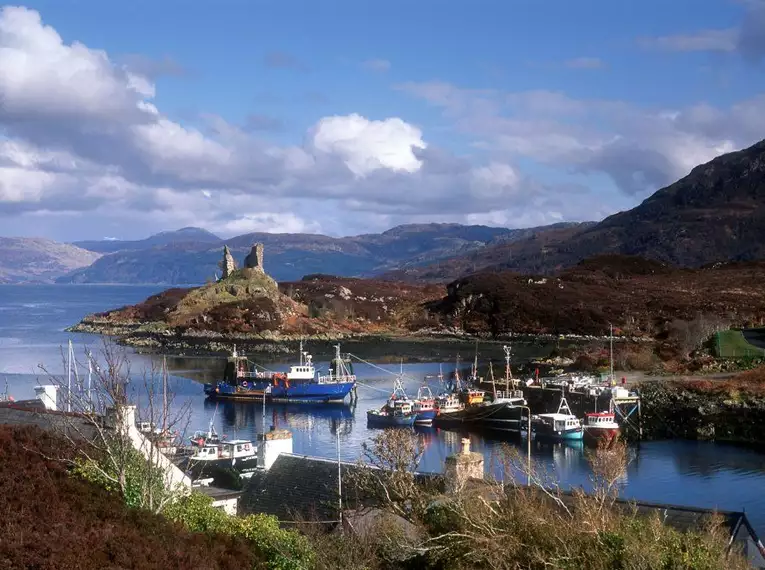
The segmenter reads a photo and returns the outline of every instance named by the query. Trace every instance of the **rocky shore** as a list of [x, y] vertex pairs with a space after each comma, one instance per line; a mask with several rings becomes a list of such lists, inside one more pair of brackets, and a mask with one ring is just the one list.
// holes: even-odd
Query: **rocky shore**
[[765, 395], [758, 390], [751, 390], [737, 384], [735, 380], [725, 381], [700, 380], [683, 382], [666, 380], [659, 382], [645, 382], [638, 386], [642, 401], [643, 431], [644, 439], [669, 439], [710, 440], [765, 447]]

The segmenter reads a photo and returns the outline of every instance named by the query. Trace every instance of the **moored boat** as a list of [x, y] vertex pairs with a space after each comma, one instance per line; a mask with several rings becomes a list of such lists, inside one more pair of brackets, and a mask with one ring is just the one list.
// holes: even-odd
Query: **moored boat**
[[420, 425], [430, 425], [437, 414], [436, 401], [429, 387], [423, 384], [418, 390], [417, 398], [414, 401], [412, 408], [417, 415], [415, 420], [415, 424]]
[[584, 434], [581, 421], [574, 415], [571, 412], [564, 395], [562, 395], [557, 412], [540, 414], [532, 416], [532, 430], [536, 438], [555, 440], [557, 441], [574, 440], [581, 440]]
[[588, 413], [585, 416], [585, 422], [583, 427], [584, 433], [584, 441], [589, 445], [608, 445], [619, 436], [620, 431], [620, 427], [615, 418], [615, 414], [611, 411]]
[[341, 357], [339, 345], [336, 345], [336, 353], [327, 375], [319, 375], [313, 363], [311, 355], [303, 350], [303, 346], [301, 341], [299, 363], [290, 367], [288, 373], [272, 372], [250, 363], [246, 357], [234, 351], [227, 361], [223, 381], [204, 385], [204, 391], [208, 398], [215, 400], [227, 400], [281, 402], [298, 403], [342, 403], [356, 385], [356, 379], [349, 360]]
[[187, 469], [196, 478], [204, 478], [214, 468], [225, 468], [234, 469], [243, 477], [250, 477], [257, 469], [257, 446], [248, 440], [235, 439], [221, 443], [207, 443], [195, 449], [194, 454], [188, 458]]
[[409, 399], [404, 390], [400, 377], [397, 377], [394, 384], [394, 390], [391, 396], [381, 408], [377, 409], [367, 410], [367, 416], [368, 424], [373, 427], [387, 427], [410, 426], [414, 425], [418, 415], [413, 408], [413, 402]]

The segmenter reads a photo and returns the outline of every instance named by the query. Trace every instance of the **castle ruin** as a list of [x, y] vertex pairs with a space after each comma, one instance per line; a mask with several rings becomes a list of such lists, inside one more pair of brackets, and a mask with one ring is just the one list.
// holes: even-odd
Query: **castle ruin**
[[235, 261], [227, 245], [224, 245], [223, 258], [219, 265], [222, 270], [222, 275], [221, 279], [226, 279], [232, 275], [237, 269]]
[[245, 267], [255, 269], [259, 271], [264, 272], [263, 260], [264, 244], [260, 243], [255, 243], [252, 247], [251, 251], [245, 259], [244, 262]]

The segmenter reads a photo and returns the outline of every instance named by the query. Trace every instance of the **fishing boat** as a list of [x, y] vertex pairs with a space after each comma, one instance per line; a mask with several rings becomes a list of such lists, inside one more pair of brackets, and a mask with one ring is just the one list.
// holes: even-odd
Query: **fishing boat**
[[[608, 411], [586, 413], [584, 427], [584, 442], [589, 445], [595, 446], [604, 445], [609, 446], [619, 435], [620, 431], [620, 427], [616, 420], [615, 414], [613, 410], [613, 397]], [[609, 385], [614, 386], [613, 341], [613, 326], [610, 326], [610, 366]]]
[[368, 424], [373, 427], [385, 427], [408, 426], [414, 425], [418, 414], [414, 410], [413, 402], [409, 399], [404, 390], [400, 375], [394, 381], [394, 390], [391, 396], [381, 408], [367, 411]]
[[353, 373], [350, 360], [341, 356], [340, 345], [336, 345], [336, 354], [326, 375], [318, 374], [312, 360], [312, 355], [305, 351], [301, 341], [299, 352], [299, 363], [291, 366], [288, 373], [272, 372], [249, 362], [246, 356], [237, 353], [235, 349], [227, 360], [223, 381], [205, 384], [204, 389], [206, 396], [213, 400], [265, 401], [279, 403], [342, 403], [356, 386], [356, 377]]
[[195, 450], [193, 455], [188, 460], [187, 468], [195, 478], [202, 478], [211, 472], [213, 467], [233, 469], [243, 477], [250, 477], [257, 469], [257, 446], [249, 440], [236, 439], [220, 443], [206, 443]]
[[[456, 389], [454, 393], [462, 407], [449, 412], [443, 408], [439, 408], [439, 412], [434, 421], [435, 425], [445, 427], [474, 427], [482, 429], [500, 430], [520, 433], [524, 422], [524, 412], [527, 404], [521, 393], [506, 394], [501, 397], [496, 396], [495, 401], [486, 400], [484, 392], [461, 386], [458, 372], [455, 376]], [[480, 392], [480, 398], [470, 392]]]
[[430, 425], [437, 414], [436, 401], [430, 389], [427, 385], [423, 385], [418, 390], [417, 397], [414, 401], [412, 408], [417, 415], [415, 420], [415, 424], [420, 425]]
[[585, 413], [585, 422], [583, 427], [585, 444], [597, 446], [603, 444], [608, 445], [619, 436], [620, 431], [620, 427], [615, 418], [615, 414], [611, 411]]
[[215, 410], [211, 419], [207, 430], [197, 430], [188, 438], [193, 446], [202, 447], [206, 444], [218, 444], [222, 443], [226, 436], [219, 436], [214, 427], [214, 422], [218, 409], [218, 405], [216, 404]]
[[531, 420], [533, 434], [538, 438], [558, 441], [575, 440], [581, 440], [584, 434], [581, 421], [574, 415], [572, 414], [565, 397], [562, 392], [561, 398], [557, 412], [540, 414], [532, 416]]

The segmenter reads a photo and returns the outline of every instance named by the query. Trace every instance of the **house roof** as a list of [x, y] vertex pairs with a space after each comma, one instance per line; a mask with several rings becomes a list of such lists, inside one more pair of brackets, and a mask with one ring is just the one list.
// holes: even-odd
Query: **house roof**
[[[281, 453], [277, 458], [269, 470], [254, 472], [245, 488], [241, 501], [241, 508], [244, 513], [265, 513], [273, 515], [282, 521], [290, 521], [298, 519], [337, 520], [339, 507], [338, 496], [338, 462], [326, 459]], [[345, 462], [340, 462], [342, 477], [345, 482], [349, 474], [357, 470], [357, 465]], [[356, 502], [356, 496], [350, 493], [350, 485], [343, 489], [343, 505]]]
[[81, 414], [49, 410], [30, 405], [26, 402], [4, 402], [0, 409], [0, 425], [36, 426], [46, 430], [56, 431], [74, 439], [92, 439], [98, 436], [98, 431], [90, 418]]

